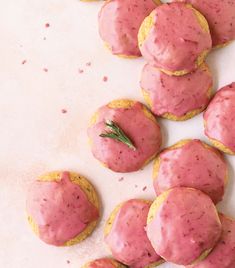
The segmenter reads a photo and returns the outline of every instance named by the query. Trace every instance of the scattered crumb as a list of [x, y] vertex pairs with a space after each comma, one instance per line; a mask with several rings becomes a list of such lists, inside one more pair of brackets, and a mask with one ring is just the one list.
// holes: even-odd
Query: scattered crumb
[[147, 186], [144, 186], [142, 189], [142, 191], [145, 191], [147, 188]]
[[43, 68], [44, 73], [45, 72], [48, 72], [48, 69], [47, 68]]
[[139, 185], [135, 185], [135, 188], [139, 187], [137, 186]]
[[84, 73], [84, 70], [82, 69], [78, 69], [78, 73], [80, 74]]
[[46, 40], [46, 37], [44, 37], [43, 40]]
[[90, 67], [91, 66], [91, 62], [88, 62], [87, 61], [86, 66]]
[[124, 177], [120, 177], [118, 180], [119, 182], [124, 180]]
[[108, 77], [106, 76], [103, 77], [103, 82], [107, 82], [108, 81]]
[[70, 260], [65, 261], [68, 263], [66, 264], [70, 264]]
[[45, 25], [46, 28], [49, 28], [50, 26], [49, 22], [48, 24], [47, 22]]
[[67, 110], [65, 109], [61, 109], [61, 111], [63, 114], [67, 113]]
[[21, 64], [23, 65], [27, 63], [27, 60], [23, 60]]

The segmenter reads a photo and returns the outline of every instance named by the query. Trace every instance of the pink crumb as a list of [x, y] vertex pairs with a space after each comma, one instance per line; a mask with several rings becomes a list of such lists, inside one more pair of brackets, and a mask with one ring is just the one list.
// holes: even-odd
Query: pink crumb
[[44, 37], [43, 40], [46, 40], [46, 37]]
[[135, 185], [135, 188], [139, 187], [137, 186], [139, 185]]
[[91, 62], [88, 62], [87, 61], [86, 66], [90, 67], [91, 66]]
[[103, 77], [103, 82], [107, 82], [108, 81], [108, 77], [106, 76]]
[[27, 60], [23, 60], [21, 64], [23, 65], [27, 63]]
[[67, 260], [67, 264], [70, 264], [70, 262], [71, 261]]
[[124, 177], [121, 177], [117, 180], [120, 182], [124, 180]]
[[46, 28], [49, 28], [50, 26], [49, 22], [48, 24], [47, 22], [45, 25]]
[[67, 110], [65, 109], [61, 109], [61, 111], [63, 114], [67, 113]]
[[84, 73], [84, 70], [82, 69], [78, 69], [78, 73], [80, 74]]
[[143, 191], [145, 191], [147, 188], [147, 186], [144, 186], [142, 190]]
[[45, 72], [48, 72], [48, 69], [47, 68], [43, 68], [44, 73]]

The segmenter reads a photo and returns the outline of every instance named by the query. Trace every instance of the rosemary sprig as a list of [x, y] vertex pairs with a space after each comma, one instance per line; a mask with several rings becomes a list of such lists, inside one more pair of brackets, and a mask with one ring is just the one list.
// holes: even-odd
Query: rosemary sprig
[[125, 144], [131, 149], [135, 151], [136, 149], [136, 148], [133, 143], [130, 139], [116, 123], [110, 120], [107, 120], [105, 123], [107, 128], [111, 130], [111, 132], [108, 132], [100, 134], [100, 137], [106, 138], [110, 138], [116, 140]]

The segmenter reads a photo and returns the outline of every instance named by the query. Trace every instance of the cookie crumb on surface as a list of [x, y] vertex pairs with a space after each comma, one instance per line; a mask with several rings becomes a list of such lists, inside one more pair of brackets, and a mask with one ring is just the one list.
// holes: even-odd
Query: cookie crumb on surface
[[48, 72], [48, 69], [47, 68], [43, 68], [44, 73], [45, 72]]
[[142, 189], [142, 191], [145, 191], [147, 188], [147, 186], [144, 186]]
[[82, 69], [78, 69], [78, 73], [80, 74], [84, 73], [84, 70]]
[[27, 60], [23, 60], [22, 62], [22, 66], [23, 65], [27, 63]]
[[63, 114], [67, 113], [67, 110], [65, 109], [61, 109], [61, 111]]
[[106, 76], [103, 77], [103, 82], [107, 82], [108, 81], [108, 77]]
[[45, 25], [46, 28], [49, 28], [50, 26], [49, 22], [48, 24], [47, 22]]

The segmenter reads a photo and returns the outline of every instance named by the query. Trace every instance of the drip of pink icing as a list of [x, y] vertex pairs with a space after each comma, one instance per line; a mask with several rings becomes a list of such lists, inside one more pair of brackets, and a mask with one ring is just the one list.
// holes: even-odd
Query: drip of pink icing
[[147, 234], [156, 252], [166, 260], [181, 265], [188, 265], [195, 261], [205, 250], [213, 248], [220, 237], [221, 233], [221, 225], [218, 218], [215, 206], [209, 197], [200, 191], [188, 188], [174, 188], [160, 207], [153, 219], [147, 226]]
[[98, 209], [94, 205], [90, 203], [86, 195], [80, 187], [79, 185], [71, 182], [69, 172], [63, 172], [59, 181], [48, 182], [40, 181], [35, 181], [29, 189], [27, 201], [27, 213], [33, 218], [39, 229], [39, 237], [46, 243], [58, 246], [64, 245], [64, 243], [80, 234], [88, 225], [90, 223], [98, 219], [99, 215]]
[[156, 7], [156, 5], [153, 0], [138, 1], [138, 0], [113, 0], [109, 1], [106, 1], [101, 10], [99, 14], [99, 29], [100, 35], [104, 42], [108, 44], [113, 54], [123, 55], [130, 56], [140, 56], [141, 54], [139, 50], [138, 45], [137, 37], [139, 28], [141, 24], [145, 17], [149, 15], [152, 10]]
[[192, 268], [234, 268], [235, 266], [235, 221], [226, 217], [227, 216], [221, 215], [220, 214], [220, 218], [222, 225], [223, 232], [219, 242], [207, 258], [201, 262], [193, 266], [189, 266]]
[[115, 267], [111, 259], [105, 258], [101, 259], [99, 259], [94, 261], [89, 264], [88, 268], [115, 268]]
[[205, 16], [208, 21], [210, 28], [213, 42], [213, 46], [220, 45], [232, 40], [235, 39], [235, 0], [215, 0], [211, 1], [205, 0], [173, 0], [178, 1], [190, 3]]
[[192, 140], [179, 148], [167, 150], [165, 150], [159, 155], [160, 159], [160, 164], [157, 177], [154, 178], [154, 189], [158, 195], [171, 188], [178, 187], [188, 187], [195, 188], [204, 192], [210, 196], [215, 203], [221, 201], [224, 193], [225, 181], [227, 170], [227, 165], [221, 154], [214, 149], [205, 148], [200, 140]]
[[235, 82], [234, 82], [218, 91], [206, 110], [204, 114], [205, 126], [205, 133], [209, 138], [217, 140], [234, 152], [235, 152]]
[[169, 4], [162, 4], [153, 11], [153, 18], [154, 24], [140, 49], [143, 55], [150, 64], [168, 71], [176, 71], [183, 70], [192, 71], [196, 69], [197, 67], [195, 63], [199, 55], [206, 50], [210, 49], [212, 45], [211, 37], [209, 33], [203, 30], [193, 10], [187, 7], [182, 3], [173, 3]]
[[[99, 116], [96, 123], [88, 129], [88, 135], [92, 142], [92, 152], [95, 158], [96, 158], [107, 165], [107, 167], [117, 172], [127, 172], [136, 171], [140, 169], [148, 159], [155, 155], [159, 151], [161, 143], [161, 134], [159, 125], [144, 114], [142, 103], [137, 102], [130, 108], [109, 108], [107, 105], [100, 108], [98, 111]], [[99, 135], [107, 131], [105, 124], [105, 120], [113, 120], [126, 134], [132, 141], [137, 149], [135, 151], [129, 148], [127, 145], [113, 139], [100, 137]]]
[[114, 257], [121, 262], [133, 268], [143, 268], [147, 266], [160, 260], [161, 258], [156, 254], [147, 237], [145, 229], [150, 204], [148, 204], [142, 200], [133, 199], [124, 203], [117, 214], [112, 226], [110, 233], [105, 237], [105, 241], [110, 249]]
[[179, 117], [184, 115], [188, 112], [206, 107], [210, 99], [208, 95], [208, 91], [212, 86], [212, 77], [208, 70], [204, 68], [199, 68], [193, 73], [182, 76], [170, 76], [164, 73], [148, 64], [144, 68], [142, 72], [141, 84], [141, 88], [146, 91], [149, 95], [152, 102], [152, 106], [151, 108], [154, 114], [161, 116], [166, 113], [170, 113]]

